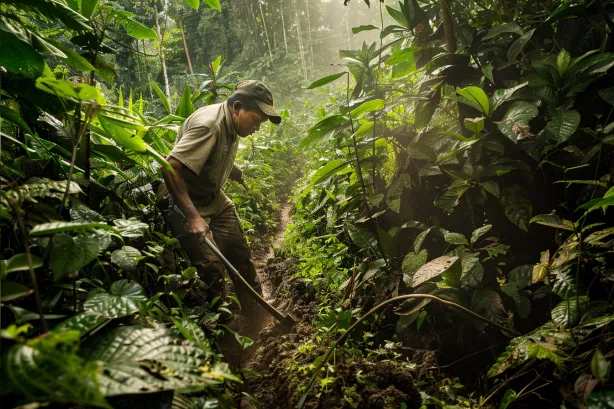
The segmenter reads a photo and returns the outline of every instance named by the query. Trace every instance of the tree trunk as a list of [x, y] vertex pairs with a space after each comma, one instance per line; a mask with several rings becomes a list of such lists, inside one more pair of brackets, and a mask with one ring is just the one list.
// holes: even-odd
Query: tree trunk
[[167, 70], [165, 57], [163, 43], [163, 33], [160, 26], [159, 22], [157, 4], [158, 3], [154, 2], [155, 20], [157, 32], [159, 40], [159, 53], [161, 60], [162, 67], [165, 85], [165, 92], [170, 104], [171, 102], [170, 89]]
[[266, 22], [262, 7], [262, 3], [258, 1], [262, 20], [262, 24], [264, 29], [266, 39], [269, 52], [271, 58], [273, 58], [271, 46], [269, 39], [268, 31], [266, 26]]
[[447, 52], [450, 53], [454, 53], [456, 50], [456, 42], [454, 28], [454, 24], [447, 2], [444, 0], [440, 0], [440, 4], [442, 15]]
[[312, 39], [311, 30], [310, 16], [309, 11], [309, 0], [305, 0], [306, 4], [307, 23], [309, 43], [310, 47], [310, 54], [311, 58], [310, 65], [310, 71], [313, 71], [314, 63], [313, 43]]
[[287, 36], [286, 33], [285, 22], [283, 10], [283, 6], [284, 2], [280, 3], [280, 12], [282, 24], [282, 28], [284, 43], [286, 55], [288, 52]]
[[185, 34], [185, 29], [182, 18], [180, 21], [180, 28], [182, 36], [184, 49], [186, 56], [190, 73], [191, 74], [193, 74], [193, 68], [190, 56]]
[[301, 60], [301, 64], [303, 73], [303, 76], [304, 80], [307, 80], [307, 71], [305, 55], [302, 39], [301, 37], [300, 22], [297, 9], [294, 6], [295, 12], [295, 20], [297, 32], [297, 40], [299, 48], [299, 52]]

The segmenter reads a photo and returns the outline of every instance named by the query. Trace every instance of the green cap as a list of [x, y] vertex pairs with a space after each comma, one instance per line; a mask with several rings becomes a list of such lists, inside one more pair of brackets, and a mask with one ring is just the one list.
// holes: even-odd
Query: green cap
[[257, 105], [264, 114], [267, 115], [270, 121], [278, 125], [281, 121], [281, 116], [275, 109], [273, 105], [273, 96], [271, 91], [265, 84], [260, 81], [254, 80], [245, 80], [238, 83], [235, 87], [234, 94], [240, 94], [254, 98]]

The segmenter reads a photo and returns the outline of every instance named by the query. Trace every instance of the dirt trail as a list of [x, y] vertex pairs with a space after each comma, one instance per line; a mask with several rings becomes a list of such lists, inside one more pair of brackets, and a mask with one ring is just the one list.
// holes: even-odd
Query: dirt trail
[[[243, 350], [232, 334], [225, 335], [219, 342], [227, 361], [235, 368], [242, 368], [251, 366], [254, 353], [258, 347], [262, 330], [275, 324], [275, 319], [254, 301], [244, 296], [242, 301], [242, 314], [237, 316], [228, 326], [240, 335], [253, 339], [254, 344]], [[275, 306], [277, 301], [275, 299], [276, 289], [273, 282], [266, 273], [267, 260], [274, 258], [275, 251], [282, 243], [285, 231], [291, 220], [291, 205], [286, 203], [280, 210], [280, 221], [275, 231], [271, 245], [255, 251], [252, 258], [254, 264], [261, 283], [264, 299]], [[244, 405], [241, 407], [249, 407]]]

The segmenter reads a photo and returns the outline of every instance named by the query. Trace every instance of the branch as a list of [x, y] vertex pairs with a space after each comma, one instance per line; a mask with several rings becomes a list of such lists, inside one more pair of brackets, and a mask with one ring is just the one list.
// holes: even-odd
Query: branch
[[475, 318], [486, 323], [490, 324], [507, 333], [516, 336], [522, 336], [519, 332], [507, 328], [480, 315], [456, 303], [442, 299], [438, 297], [428, 294], [412, 294], [395, 297], [390, 299], [377, 305], [356, 321], [346, 332], [342, 334], [328, 350], [320, 364], [315, 368], [314, 373], [307, 386], [306, 390], [300, 399], [296, 408], [301, 409], [305, 401], [319, 374], [320, 370], [327, 362], [333, 350], [344, 343], [351, 332], [364, 320], [387, 305], [397, 301], [412, 299], [430, 299], [460, 310], [471, 315]]

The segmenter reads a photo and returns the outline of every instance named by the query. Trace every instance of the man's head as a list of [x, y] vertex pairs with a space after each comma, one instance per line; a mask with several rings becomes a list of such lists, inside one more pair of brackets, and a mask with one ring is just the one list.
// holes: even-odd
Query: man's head
[[261, 123], [268, 119], [275, 124], [279, 124], [281, 120], [279, 113], [273, 108], [273, 99], [271, 91], [262, 82], [253, 80], [246, 80], [238, 83], [232, 96], [227, 100], [227, 104], [231, 111], [233, 123], [236, 131], [238, 135], [244, 137], [252, 134], [258, 130]]

